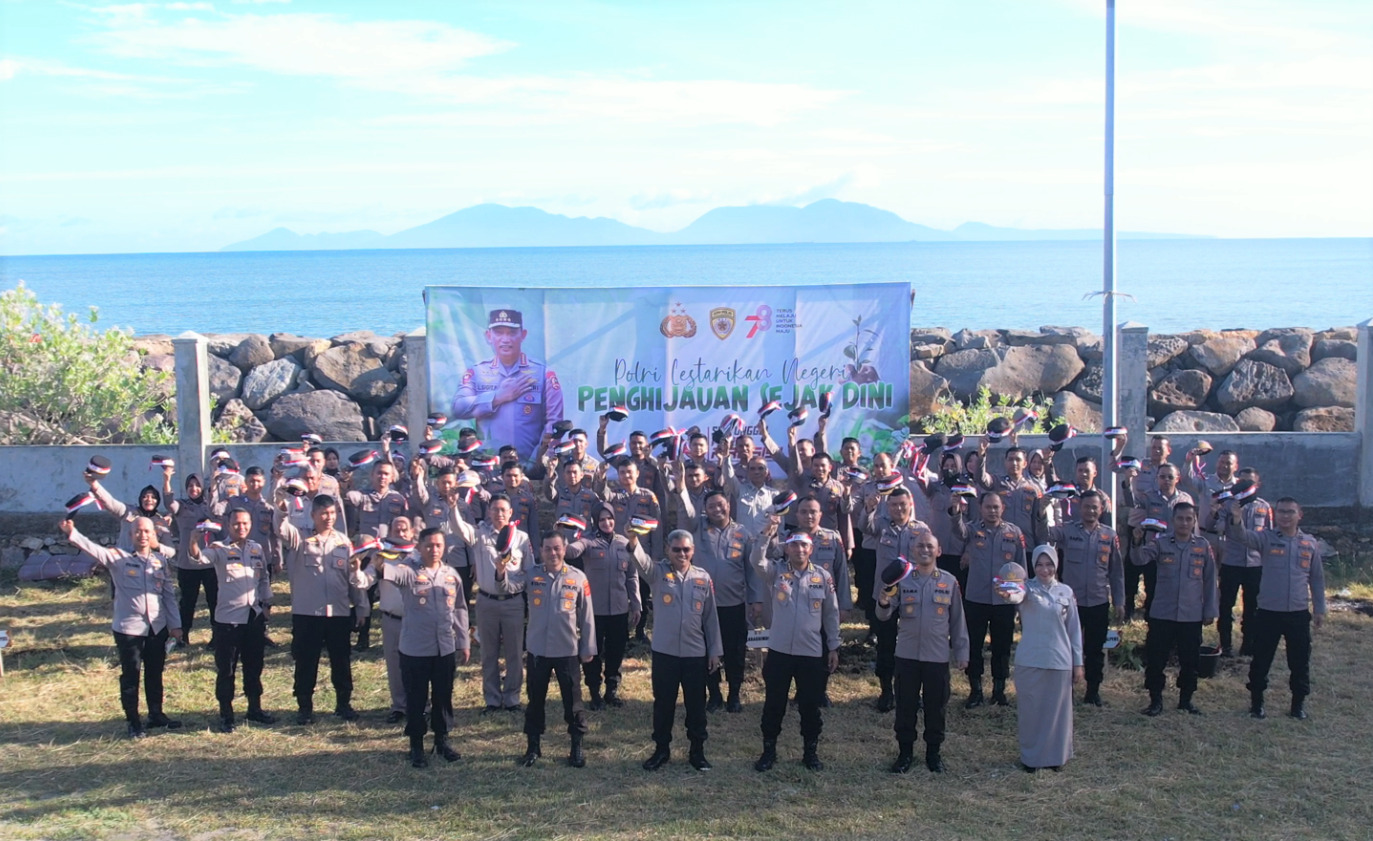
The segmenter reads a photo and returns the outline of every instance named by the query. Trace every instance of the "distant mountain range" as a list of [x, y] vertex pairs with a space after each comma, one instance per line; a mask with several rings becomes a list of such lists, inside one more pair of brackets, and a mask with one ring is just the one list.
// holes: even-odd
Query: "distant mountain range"
[[[829, 243], [1087, 240], [1101, 238], [1100, 229], [1035, 230], [998, 227], [975, 222], [965, 223], [952, 230], [941, 230], [907, 221], [891, 212], [864, 204], [826, 199], [801, 207], [766, 205], [714, 208], [683, 229], [669, 233], [657, 232], [602, 217], [568, 217], [534, 208], [484, 204], [466, 208], [426, 224], [388, 235], [368, 230], [339, 233], [301, 234], [280, 227], [257, 237], [225, 246], [221, 251], [269, 251], [582, 246]], [[1204, 238], [1180, 234], [1121, 232], [1121, 239], [1183, 239]]]

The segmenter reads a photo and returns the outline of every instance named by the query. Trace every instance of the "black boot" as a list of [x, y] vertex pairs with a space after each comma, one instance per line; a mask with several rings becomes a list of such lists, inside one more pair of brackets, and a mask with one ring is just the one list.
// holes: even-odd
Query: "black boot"
[[1257, 692], [1251, 691], [1251, 696], [1250, 717], [1257, 719], [1262, 719], [1266, 718], [1266, 713], [1264, 705], [1264, 697], [1263, 692]]
[[664, 743], [660, 743], [656, 745], [655, 751], [652, 756], [643, 763], [642, 767], [648, 771], [656, 771], [669, 762], [671, 754], [670, 753], [669, 745]]
[[691, 740], [689, 756], [689, 762], [694, 769], [702, 772], [711, 770], [712, 766], [704, 754], [704, 741], [700, 740]]
[[984, 699], [980, 677], [976, 678], [970, 676], [968, 679], [970, 688], [969, 695], [963, 707], [968, 710], [978, 708], [984, 705]]
[[251, 722], [267, 725], [273, 724], [277, 721], [275, 717], [262, 710], [260, 698], [249, 698], [248, 710], [244, 718]]
[[358, 640], [352, 649], [356, 652], [364, 652], [370, 649], [370, 628], [371, 618], [369, 616], [363, 620], [363, 624], [358, 633]]
[[584, 767], [586, 762], [583, 750], [581, 734], [573, 734], [571, 737], [571, 743], [570, 752], [568, 758], [568, 765], [575, 768], [580, 768]]
[[933, 773], [943, 773], [945, 770], [945, 766], [942, 760], [940, 746], [936, 745], [927, 745], [926, 754], [926, 763], [927, 769]]
[[622, 708], [625, 704], [618, 694], [618, 686], [608, 684], [604, 698], [604, 702], [606, 706], [614, 708]]
[[589, 697], [585, 708], [590, 711], [599, 711], [604, 709], [605, 705], [599, 687], [595, 688], [589, 688]]
[[724, 708], [725, 702], [720, 690], [719, 683], [709, 686], [709, 696], [706, 708], [707, 713], [714, 713]]
[[428, 763], [425, 754], [422, 736], [410, 737], [409, 757], [411, 766], [415, 768], [422, 768], [427, 767]]
[[435, 735], [434, 753], [450, 763], [458, 760], [462, 757], [456, 750], [452, 748], [447, 739], [447, 734], [439, 735]]
[[763, 746], [763, 750], [759, 758], [754, 765], [754, 769], [759, 772], [766, 772], [774, 767], [776, 760], [776, 739], [764, 739]]
[[895, 707], [895, 703], [892, 682], [892, 678], [888, 676], [879, 677], [880, 687], [880, 694], [875, 706], [876, 710], [880, 712], [887, 712], [892, 711]]
[[1155, 717], [1162, 713], [1162, 692], [1150, 691], [1150, 701], [1149, 705], [1143, 712], [1144, 716]]
[[1192, 715], [1201, 715], [1201, 712], [1192, 702], [1193, 691], [1181, 691], [1179, 698], [1178, 709], [1187, 712]]
[[219, 732], [227, 734], [234, 732], [236, 728], [235, 715], [231, 712], [225, 714], [221, 714], [218, 728]]
[[1088, 684], [1082, 703], [1099, 707], [1103, 707], [1104, 703], [1100, 695], [1099, 688], [1099, 684]]
[[802, 763], [805, 768], [812, 771], [821, 771], [824, 767], [818, 756], [818, 740], [814, 739], [806, 739], [804, 745]]
[[900, 774], [906, 773], [913, 767], [913, 744], [908, 742], [901, 742], [899, 745], [899, 752], [897, 758], [890, 768], [891, 773]]
[[991, 703], [996, 706], [1008, 706], [1009, 703], [1005, 693], [1006, 683], [1006, 678], [994, 678], [991, 699]]
[[527, 734], [527, 749], [525, 753], [516, 763], [524, 767], [532, 767], [541, 756], [541, 736], [533, 734]]
[[147, 720], [147, 728], [156, 728], [177, 729], [183, 725], [180, 720], [171, 719], [160, 710], [156, 711], [150, 711]]
[[311, 700], [306, 700], [302, 701], [298, 700], [298, 705], [297, 724], [302, 725], [306, 725], [313, 724], [315, 720], [313, 705]]
[[137, 740], [146, 738], [147, 734], [143, 721], [136, 715], [129, 719], [127, 725], [127, 732], [128, 738]]
[[725, 708], [728, 713], [738, 713], [742, 712], [742, 706], [740, 698], [740, 686], [737, 684], [730, 684], [729, 689], [728, 697]]
[[1293, 719], [1305, 720], [1309, 717], [1304, 705], [1305, 696], [1293, 695], [1289, 714]]
[[334, 715], [342, 720], [351, 722], [358, 720], [360, 716], [347, 700], [336, 705]]

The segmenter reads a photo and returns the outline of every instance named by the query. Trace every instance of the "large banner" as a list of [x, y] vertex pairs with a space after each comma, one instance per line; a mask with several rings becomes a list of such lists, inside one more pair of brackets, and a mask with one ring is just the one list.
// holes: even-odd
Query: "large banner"
[[788, 410], [806, 406], [810, 414], [800, 433], [813, 434], [822, 393], [833, 395], [828, 435], [833, 450], [846, 435], [859, 438], [868, 453], [904, 436], [908, 412], [910, 289], [904, 282], [804, 287], [534, 288], [429, 287], [426, 291], [430, 410], [448, 416], [450, 429], [475, 425], [487, 448], [512, 443], [526, 459], [558, 420], [567, 419], [593, 435], [599, 418], [616, 404], [628, 408], [629, 420], [609, 427], [610, 443], [624, 441], [631, 432], [698, 426], [709, 435], [729, 412], [741, 415], [750, 434], [757, 435], [760, 407], [779, 400], [784, 408], [767, 419], [772, 437], [785, 441]]

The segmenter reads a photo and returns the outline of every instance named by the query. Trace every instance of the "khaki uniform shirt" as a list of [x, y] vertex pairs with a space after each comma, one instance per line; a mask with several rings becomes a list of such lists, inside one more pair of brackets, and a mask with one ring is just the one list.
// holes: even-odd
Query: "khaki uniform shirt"
[[1181, 542], [1171, 531], [1140, 547], [1139, 560], [1131, 561], [1139, 565], [1157, 562], [1157, 574], [1149, 618], [1179, 622], [1204, 622], [1218, 617], [1218, 599], [1216, 566], [1210, 544], [1202, 535], [1194, 534], [1187, 542]]
[[1124, 569], [1118, 538], [1115, 530], [1100, 524], [1090, 531], [1079, 521], [1049, 528], [1047, 539], [1056, 546], [1061, 560], [1059, 573], [1060, 581], [1072, 588], [1078, 605], [1091, 608], [1109, 602], [1118, 606], [1124, 605]]
[[242, 547], [232, 543], [216, 542], [201, 549], [201, 556], [214, 566], [219, 586], [214, 621], [227, 625], [244, 625], [256, 614], [263, 613], [272, 600], [269, 570], [270, 563], [263, 546], [249, 538]]
[[1288, 538], [1276, 529], [1254, 531], [1232, 523], [1227, 532], [1227, 540], [1240, 541], [1260, 554], [1263, 560], [1262, 584], [1259, 590], [1257, 605], [1259, 609], [1280, 612], [1305, 611], [1314, 603], [1314, 614], [1327, 613], [1322, 557], [1318, 541], [1309, 534], [1299, 531], [1294, 537]]
[[383, 578], [397, 586], [402, 600], [402, 615], [399, 651], [407, 656], [418, 657], [446, 656], [459, 650], [468, 651], [470, 647], [468, 612], [463, 582], [457, 571], [443, 563], [433, 570], [410, 563], [387, 562], [383, 568]]
[[965, 547], [962, 557], [967, 563], [967, 589], [965, 596], [968, 601], [980, 604], [1005, 604], [993, 594], [994, 578], [1006, 562], [1015, 562], [1027, 568], [1025, 540], [1020, 529], [1013, 524], [1004, 521], [994, 528], [981, 521], [971, 525], [960, 519], [953, 520], [955, 531], [965, 540]]
[[830, 651], [837, 651], [840, 644], [838, 606], [833, 580], [828, 572], [812, 563], [800, 570], [794, 570], [787, 561], [769, 561], [761, 550], [754, 557], [759, 579], [765, 584], [772, 610], [772, 617], [768, 647], [770, 651], [796, 656], [819, 657]]
[[530, 654], [541, 657], [594, 657], [597, 653], [591, 586], [583, 572], [566, 564], [557, 574], [548, 572], [542, 564], [526, 570], [517, 570], [507, 574], [504, 584], [508, 593], [526, 591], [529, 616], [525, 647]]
[[642, 578], [649, 585], [653, 598], [653, 630], [651, 648], [653, 652], [678, 657], [721, 657], [723, 652], [712, 582], [708, 573], [697, 566], [690, 566], [682, 573], [675, 572], [667, 560], [650, 563], [641, 552], [636, 558]]
[[99, 546], [74, 529], [68, 539], [72, 544], [88, 554], [109, 573], [114, 589], [112, 630], [118, 633], [135, 636], [150, 636], [161, 632], [164, 627], [176, 630], [181, 627], [175, 589], [166, 560], [155, 551], [146, 556], [127, 551]]
[[633, 555], [644, 553], [641, 545], [636, 543], [636, 548], [630, 551], [627, 538], [614, 534], [608, 539], [593, 528], [588, 535], [568, 544], [565, 557], [567, 561], [583, 571], [590, 583], [592, 600], [595, 615], [606, 616], [620, 615], [641, 609], [638, 576], [639, 564]]
[[356, 573], [350, 572], [351, 545], [346, 536], [337, 530], [307, 536], [287, 520], [279, 516], [277, 522], [278, 535], [282, 544], [291, 590], [292, 613], [297, 615], [331, 617], [348, 617], [354, 608], [359, 618], [370, 614], [370, 601], [365, 592], [372, 582], [371, 576], [360, 570]]
[[876, 611], [879, 620], [885, 621], [899, 614], [896, 656], [904, 659], [937, 663], [962, 662], [969, 659], [970, 643], [963, 612], [961, 594], [954, 574], [936, 568], [928, 577], [915, 570], [899, 583], [897, 595], [885, 606], [879, 601]]

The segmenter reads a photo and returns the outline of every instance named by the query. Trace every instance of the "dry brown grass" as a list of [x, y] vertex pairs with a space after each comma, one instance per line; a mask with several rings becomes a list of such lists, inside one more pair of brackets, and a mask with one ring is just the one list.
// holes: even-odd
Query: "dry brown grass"
[[[830, 688], [836, 707], [826, 712], [822, 774], [802, 770], [795, 712], [788, 714], [778, 769], [762, 776], [750, 769], [759, 747], [760, 682], [751, 672], [743, 715], [713, 714], [708, 754], [716, 768], [704, 776], [686, 766], [680, 727], [675, 762], [656, 774], [638, 767], [650, 752], [647, 649], [633, 646], [627, 668], [625, 709], [593, 713], [586, 769], [565, 766], [566, 735], [551, 727], [542, 763], [530, 771], [513, 765], [524, 744], [518, 715], [481, 716], [476, 665], [462, 669], [455, 740], [465, 759], [416, 771], [406, 765], [399, 729], [381, 723], [387, 704], [383, 665], [377, 648], [354, 663], [360, 724], [347, 725], [327, 716], [311, 728], [291, 725], [290, 662], [284, 647], [271, 654], [266, 677], [268, 707], [284, 715], [272, 728], [246, 726], [230, 736], [213, 733], [213, 662], [199, 647], [174, 656], [167, 669], [168, 710], [186, 722], [185, 729], [132, 743], [122, 737], [105, 589], [95, 582], [17, 587], [10, 581], [0, 588], [0, 622], [15, 638], [0, 687], [0, 838], [801, 838], [1367, 839], [1373, 808], [1365, 786], [1373, 765], [1369, 698], [1373, 696], [1373, 618], [1353, 612], [1336, 614], [1316, 639], [1310, 721], [1286, 718], [1286, 667], [1276, 666], [1267, 722], [1247, 718], [1242, 663], [1231, 661], [1198, 691], [1203, 718], [1171, 711], [1157, 721], [1142, 717], [1141, 674], [1110, 669], [1105, 691], [1107, 709], [1077, 709], [1077, 757], [1061, 774], [1018, 771], [1014, 709], [961, 710], [962, 676], [956, 676], [945, 753], [950, 772], [936, 776], [921, 769], [901, 778], [885, 772], [895, 753], [890, 716], [874, 712], [869, 656], [852, 646]], [[333, 707], [324, 671], [317, 707]], [[288, 621], [281, 616], [274, 634], [285, 642]], [[554, 690], [549, 720], [562, 724]]]

